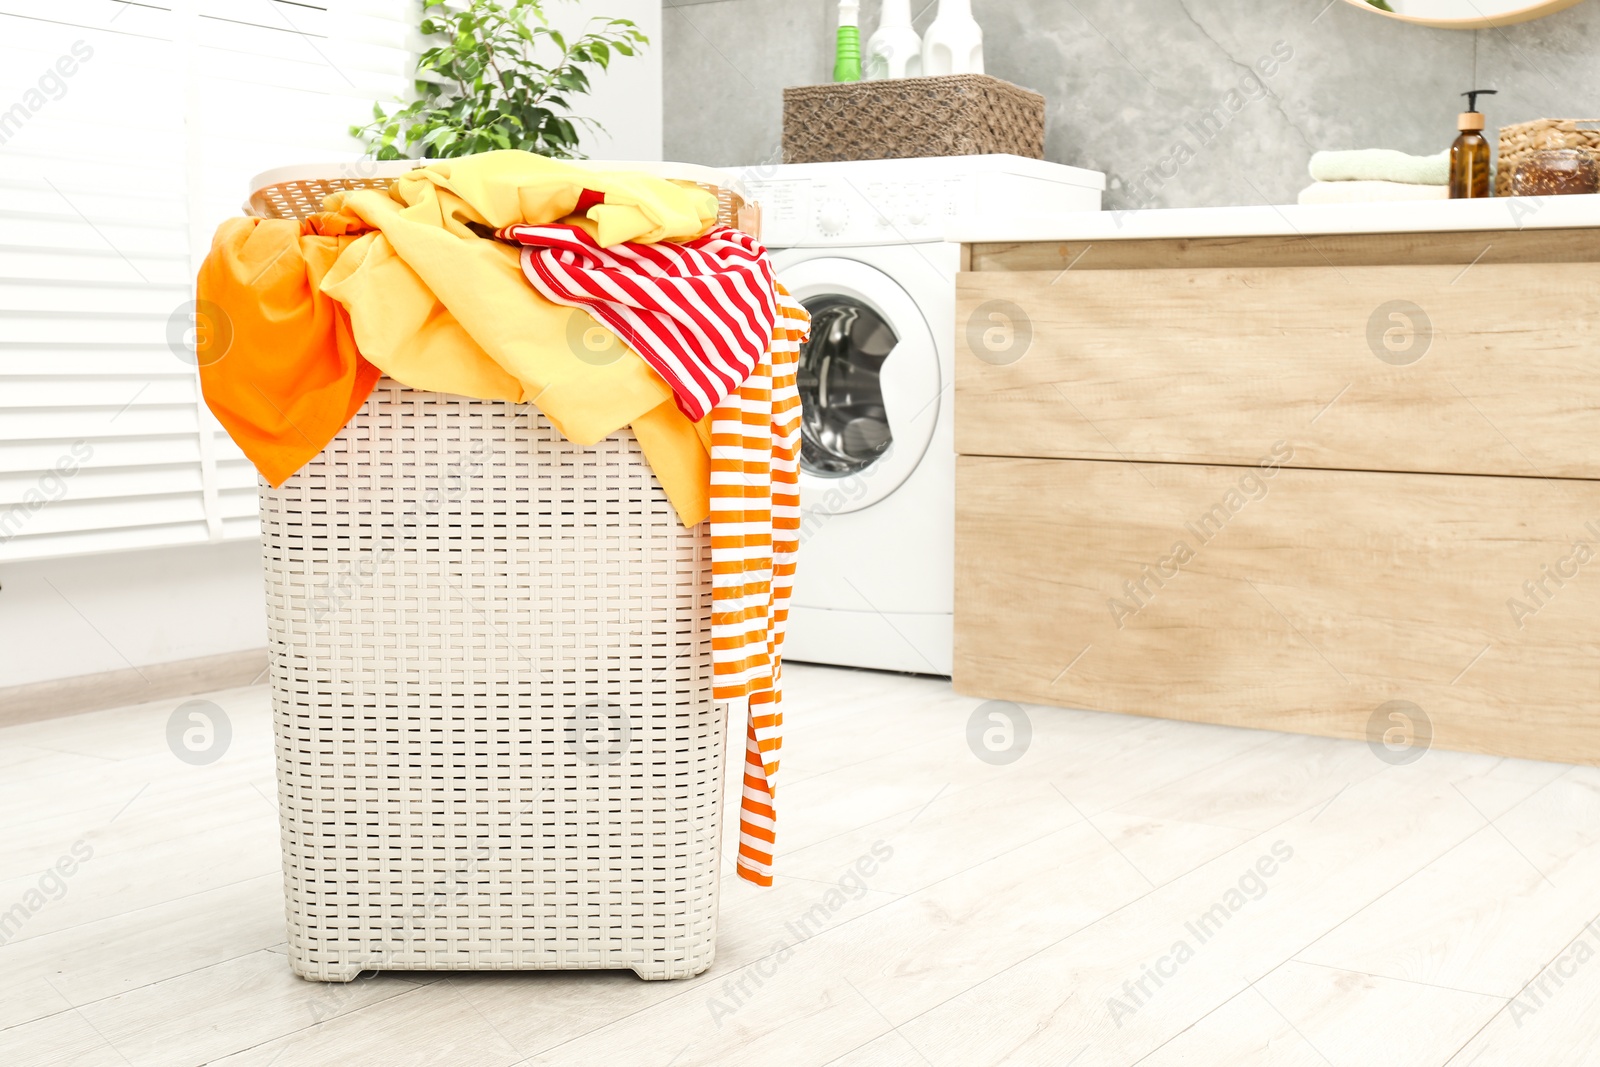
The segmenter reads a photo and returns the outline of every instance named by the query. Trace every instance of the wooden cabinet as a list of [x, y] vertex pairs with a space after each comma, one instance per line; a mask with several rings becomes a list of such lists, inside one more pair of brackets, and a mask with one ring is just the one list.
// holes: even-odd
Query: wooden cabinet
[[1600, 231], [1527, 233], [1344, 238], [1325, 249], [1266, 238], [1205, 242], [1131, 241], [1081, 252], [1068, 246], [973, 247], [958, 283], [956, 430], [958, 452], [955, 686], [972, 695], [1366, 739], [1394, 700], [1419, 710], [1441, 748], [1600, 764], [1600, 258]]

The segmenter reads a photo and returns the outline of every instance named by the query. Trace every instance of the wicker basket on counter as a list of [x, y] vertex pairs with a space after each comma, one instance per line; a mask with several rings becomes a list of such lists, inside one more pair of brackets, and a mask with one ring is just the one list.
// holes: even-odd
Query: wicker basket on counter
[[1532, 156], [1534, 152], [1546, 149], [1574, 148], [1588, 151], [1600, 164], [1600, 119], [1538, 119], [1501, 127], [1499, 131], [1499, 155], [1496, 171], [1494, 196], [1510, 196], [1512, 177], [1517, 165]]
[[790, 87], [784, 90], [783, 157], [786, 163], [968, 155], [1000, 153], [1043, 159], [1046, 103], [1042, 95], [987, 75], [963, 74]]

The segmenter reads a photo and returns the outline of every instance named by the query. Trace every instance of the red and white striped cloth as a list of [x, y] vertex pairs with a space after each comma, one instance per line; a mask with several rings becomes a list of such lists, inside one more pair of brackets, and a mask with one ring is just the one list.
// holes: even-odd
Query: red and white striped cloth
[[769, 346], [777, 313], [773, 271], [764, 246], [748, 234], [722, 226], [688, 242], [629, 243], [603, 248], [580, 226], [555, 223], [542, 225], [518, 224], [501, 229], [496, 236], [524, 246], [521, 257], [522, 272], [544, 297], [563, 306], [580, 307], [614, 333], [655, 370], [672, 389], [680, 411], [697, 423], [750, 375]]
[[801, 405], [796, 380], [800, 348], [808, 333], [809, 315], [779, 284], [775, 286], [777, 317], [771, 332], [769, 353], [739, 387], [712, 412], [710, 511], [713, 571], [713, 630], [714, 698], [729, 702], [731, 722], [743, 709], [747, 721], [737, 869], [741, 877], [760, 885], [771, 885], [775, 831], [775, 780], [780, 761], [782, 722], [781, 660], [801, 522], [799, 476]]

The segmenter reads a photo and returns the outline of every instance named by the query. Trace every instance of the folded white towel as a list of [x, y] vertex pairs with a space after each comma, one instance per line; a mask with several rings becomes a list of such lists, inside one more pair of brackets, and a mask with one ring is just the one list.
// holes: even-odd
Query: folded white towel
[[1448, 151], [1429, 156], [1418, 156], [1387, 149], [1361, 149], [1342, 151], [1320, 151], [1312, 156], [1309, 166], [1310, 177], [1318, 181], [1383, 181], [1425, 185], [1447, 185], [1449, 170]]
[[1408, 201], [1448, 199], [1448, 187], [1441, 185], [1425, 185], [1383, 181], [1318, 181], [1302, 190], [1298, 196], [1298, 204], [1319, 204], [1385, 201]]

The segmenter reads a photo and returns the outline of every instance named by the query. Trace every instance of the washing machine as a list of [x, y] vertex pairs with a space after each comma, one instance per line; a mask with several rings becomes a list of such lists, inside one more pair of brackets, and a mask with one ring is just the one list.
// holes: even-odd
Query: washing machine
[[960, 247], [943, 239], [949, 217], [991, 210], [1006, 214], [1099, 209], [1106, 178], [1100, 173], [1005, 154], [734, 168], [748, 195], [761, 205], [763, 236], [781, 281], [811, 314], [811, 336], [801, 355], [798, 377], [802, 403], [801, 545], [785, 643], [786, 660], [940, 675], [952, 673], [954, 500], [953, 395], [956, 278]]

